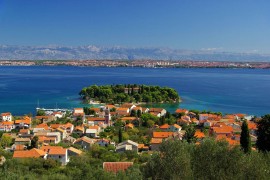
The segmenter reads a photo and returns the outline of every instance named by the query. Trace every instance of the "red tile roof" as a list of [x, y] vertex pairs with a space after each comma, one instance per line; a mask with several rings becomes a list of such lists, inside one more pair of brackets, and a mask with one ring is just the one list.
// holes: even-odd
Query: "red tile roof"
[[161, 144], [163, 140], [162, 138], [151, 138], [151, 139], [150, 143], [153, 144]]
[[198, 138], [204, 138], [205, 136], [205, 134], [199, 130], [196, 130], [195, 135], [194, 136]]
[[158, 128], [163, 129], [168, 129], [169, 127], [169, 125], [167, 124], [163, 124], [165, 125], [162, 125]]
[[153, 138], [166, 138], [173, 135], [173, 132], [153, 132]]
[[136, 117], [124, 117], [120, 119], [123, 121], [131, 121], [136, 120]]
[[67, 149], [61, 148], [63, 149], [59, 148], [52, 148], [54, 149], [50, 149], [48, 154], [51, 155], [66, 155]]
[[14, 151], [13, 158], [37, 158], [41, 157], [45, 155], [45, 152], [41, 150], [34, 148], [28, 151]]
[[248, 128], [254, 130], [258, 129], [257, 128], [257, 124], [253, 122], [249, 122], [248, 120]]
[[60, 127], [62, 125], [60, 124], [52, 124], [49, 126], [53, 129], [56, 129]]
[[37, 128], [44, 128], [46, 130], [50, 129], [49, 128], [47, 124], [40, 124], [35, 127]]
[[48, 152], [53, 149], [63, 149], [63, 147], [59, 146], [52, 146], [48, 145], [50, 146], [43, 146], [39, 149], [42, 150], [44, 152]]
[[120, 171], [124, 171], [129, 168], [129, 167], [133, 165], [133, 162], [104, 162], [103, 165], [103, 169], [108, 172], [113, 172], [115, 173]]
[[105, 118], [97, 117], [89, 117], [88, 116], [87, 121], [105, 121]]
[[188, 113], [188, 110], [186, 109], [176, 109], [175, 113]]
[[4, 112], [6, 113], [1, 113], [1, 116], [11, 116], [11, 113], [9, 112]]

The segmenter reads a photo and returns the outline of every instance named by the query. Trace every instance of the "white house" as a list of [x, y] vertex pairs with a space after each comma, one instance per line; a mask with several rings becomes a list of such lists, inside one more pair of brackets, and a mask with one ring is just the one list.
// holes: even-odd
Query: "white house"
[[0, 122], [0, 131], [4, 131], [9, 132], [13, 129], [15, 129], [15, 126], [13, 121], [3, 121], [5, 122]]
[[174, 125], [170, 125], [168, 129], [169, 132], [180, 132], [182, 128], [182, 127], [176, 124], [172, 124]]
[[126, 140], [128, 141], [125, 141], [121, 143], [119, 143], [116, 147], [116, 152], [123, 152], [128, 150], [138, 152], [138, 143], [134, 142], [130, 140]]
[[62, 165], [66, 165], [69, 162], [68, 153], [67, 149], [61, 148], [63, 149], [58, 148], [60, 149], [56, 148], [53, 148], [48, 151], [47, 159], [53, 159], [58, 161], [61, 162]]
[[86, 136], [89, 137], [96, 138], [97, 136], [97, 130], [95, 129], [86, 129]]
[[61, 133], [59, 132], [48, 132], [47, 131], [46, 136], [51, 137], [56, 137], [56, 143], [59, 143], [61, 140]]
[[212, 122], [208, 120], [205, 121], [203, 126], [206, 127], [208, 127], [212, 126]]
[[165, 109], [161, 108], [150, 108], [149, 111], [149, 113], [158, 117], [164, 116], [165, 115], [167, 111]]
[[111, 141], [106, 139], [102, 138], [104, 139], [100, 139], [95, 142], [100, 146], [106, 147], [111, 144], [114, 144], [110, 142]]
[[74, 108], [73, 115], [74, 120], [75, 120], [79, 117], [81, 117], [84, 122], [85, 118], [85, 114], [83, 108]]
[[207, 120], [209, 116], [209, 114], [199, 114], [199, 121]]
[[0, 118], [1, 121], [12, 121], [12, 116], [10, 112], [5, 112], [7, 113], [1, 113]]
[[53, 116], [56, 118], [60, 118], [64, 117], [64, 113], [60, 112], [62, 111], [56, 111], [58, 112], [53, 112], [52, 115]]

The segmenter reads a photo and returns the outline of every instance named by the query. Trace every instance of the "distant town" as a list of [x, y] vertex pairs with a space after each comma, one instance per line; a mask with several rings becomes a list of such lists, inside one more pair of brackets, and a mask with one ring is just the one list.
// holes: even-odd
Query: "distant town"
[[188, 61], [190, 60], [182, 61], [160, 60], [35, 60], [0, 60], [0, 66], [70, 66], [93, 67], [131, 67], [154, 68], [241, 68], [262, 69], [266, 69], [270, 68], [270, 62], [246, 62], [214, 61]]

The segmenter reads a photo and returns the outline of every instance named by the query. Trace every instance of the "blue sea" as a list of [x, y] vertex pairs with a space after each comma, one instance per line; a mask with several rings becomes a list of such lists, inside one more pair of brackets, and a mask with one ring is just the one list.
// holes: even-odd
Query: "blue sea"
[[95, 84], [99, 85], [112, 84], [141, 84], [165, 86], [171, 87], [176, 89], [180, 95], [182, 100], [181, 104], [166, 105], [162, 105], [172, 111], [179, 107], [181, 108], [217, 111], [225, 113], [245, 113], [255, 115], [262, 115], [270, 113], [270, 71], [261, 69], [214, 69], [154, 68], [130, 68], [124, 67], [114, 68], [92, 67], [48, 66], [0, 66], [0, 112], [4, 112], [8, 111], [15, 115], [21, 115], [31, 113], [35, 113], [35, 109], [39, 103], [39, 107], [52, 108], [67, 108], [82, 107], [86, 105], [81, 104], [78, 93], [84, 87]]

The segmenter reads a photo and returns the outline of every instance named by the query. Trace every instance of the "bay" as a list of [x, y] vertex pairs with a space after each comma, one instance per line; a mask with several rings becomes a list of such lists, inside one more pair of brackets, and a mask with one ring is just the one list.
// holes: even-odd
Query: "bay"
[[210, 69], [161, 68], [142, 68], [120, 67], [115, 68], [97, 67], [48, 66], [0, 66], [0, 112], [11, 112], [15, 115], [21, 115], [29, 113], [35, 113], [35, 108], [38, 106], [48, 108], [67, 108], [82, 107], [86, 105], [81, 104], [78, 93], [83, 87], [95, 84], [99, 85], [112, 84], [142, 84], [164, 86], [172, 87], [177, 90], [181, 97], [182, 101], [180, 104], [168, 105], [161, 105], [173, 112], [177, 107], [192, 109], [218, 111], [225, 113], [245, 113], [255, 115], [263, 115], [270, 112], [270, 71], [262, 69]]

